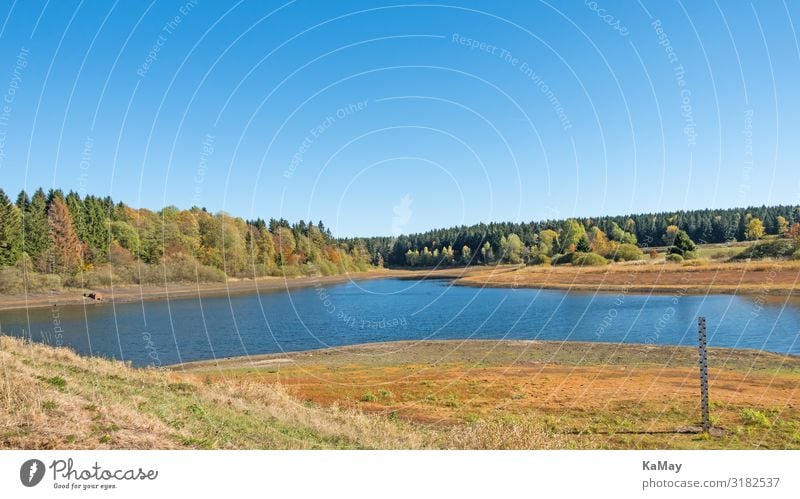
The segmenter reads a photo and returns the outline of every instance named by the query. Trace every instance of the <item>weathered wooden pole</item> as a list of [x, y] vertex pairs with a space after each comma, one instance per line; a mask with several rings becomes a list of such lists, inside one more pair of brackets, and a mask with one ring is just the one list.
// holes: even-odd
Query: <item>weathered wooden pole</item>
[[706, 330], [706, 321], [705, 317], [698, 317], [699, 358], [700, 379], [701, 397], [702, 429], [707, 432], [711, 429], [709, 404], [708, 383], [707, 339]]

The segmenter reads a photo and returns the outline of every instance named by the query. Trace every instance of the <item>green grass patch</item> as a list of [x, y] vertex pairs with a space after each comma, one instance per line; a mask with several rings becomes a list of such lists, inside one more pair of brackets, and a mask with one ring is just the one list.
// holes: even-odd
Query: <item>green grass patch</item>
[[63, 377], [57, 376], [51, 376], [53, 377], [48, 377], [41, 379], [46, 383], [60, 390], [64, 390], [66, 386], [67, 382]]
[[363, 402], [374, 402], [378, 400], [377, 396], [371, 392], [367, 392], [361, 396], [360, 400]]
[[757, 426], [761, 427], [768, 428], [772, 426], [772, 424], [768, 417], [762, 412], [758, 410], [747, 408], [740, 410], [740, 417], [742, 421], [745, 425]]

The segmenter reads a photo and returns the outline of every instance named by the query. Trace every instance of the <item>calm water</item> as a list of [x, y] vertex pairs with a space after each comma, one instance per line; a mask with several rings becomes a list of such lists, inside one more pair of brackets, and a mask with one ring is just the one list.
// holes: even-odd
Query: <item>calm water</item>
[[[198, 299], [117, 304], [103, 304], [0, 312], [0, 327], [4, 333], [20, 336], [30, 331], [34, 340], [70, 346], [82, 353], [130, 360], [135, 365], [164, 365], [183, 361], [308, 349], [369, 342], [418, 339], [533, 339], [694, 345], [696, 341], [696, 317], [702, 313], [708, 320], [711, 346], [761, 349], [783, 353], [800, 354], [800, 304], [797, 299], [766, 301], [723, 295], [711, 296], [635, 295], [599, 294], [523, 289], [486, 289], [452, 286], [449, 281], [408, 281], [388, 279], [269, 293]], [[60, 322], [61, 331], [54, 327], [54, 318]]]

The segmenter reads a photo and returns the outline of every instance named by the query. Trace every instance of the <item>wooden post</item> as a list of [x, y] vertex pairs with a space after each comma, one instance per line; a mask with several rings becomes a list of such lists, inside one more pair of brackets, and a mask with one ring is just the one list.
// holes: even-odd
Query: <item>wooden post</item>
[[710, 418], [708, 384], [707, 342], [706, 327], [706, 321], [705, 317], [698, 317], [699, 358], [701, 399], [702, 425], [703, 431], [709, 431], [711, 427]]

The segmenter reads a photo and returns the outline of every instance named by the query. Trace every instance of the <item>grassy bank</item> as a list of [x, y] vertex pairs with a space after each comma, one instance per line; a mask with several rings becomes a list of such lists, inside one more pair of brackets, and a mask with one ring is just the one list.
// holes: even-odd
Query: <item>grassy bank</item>
[[467, 427], [435, 428], [367, 413], [356, 408], [341, 407], [334, 404], [323, 407], [291, 396], [284, 386], [258, 377], [247, 380], [237, 378], [235, 382], [162, 370], [132, 368], [121, 362], [79, 356], [67, 349], [24, 342], [15, 338], [0, 336], [0, 367], [2, 374], [0, 385], [0, 448], [49, 449], [333, 449], [368, 448], [378, 449], [523, 447], [550, 448], [564, 445], [558, 436], [548, 434], [536, 423], [521, 427], [502, 421], [489, 421]]
[[194, 363], [161, 370], [132, 368], [121, 362], [77, 356], [74, 352], [0, 336], [0, 405], [0, 448], [199, 448], [203, 449], [308, 448], [755, 448], [800, 448], [800, 359], [752, 351], [710, 350], [712, 416], [718, 430], [712, 435], [698, 433], [697, 385], [693, 349], [626, 345], [510, 341], [410, 342], [354, 346], [340, 349]]

